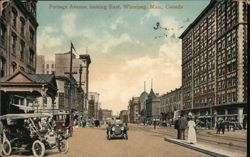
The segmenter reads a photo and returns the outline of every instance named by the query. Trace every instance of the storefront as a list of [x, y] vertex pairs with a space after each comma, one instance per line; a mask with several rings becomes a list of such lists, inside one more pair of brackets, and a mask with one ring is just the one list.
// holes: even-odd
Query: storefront
[[[45, 110], [46, 105], [48, 101], [52, 101], [51, 104], [54, 104], [55, 99], [57, 91], [57, 87], [54, 75], [48, 74], [28, 74], [22, 71], [17, 71], [10, 76], [0, 78], [0, 106], [1, 112], [0, 110], [1, 115], [12, 113], [18, 113], [33, 112], [37, 109], [41, 110], [41, 109]], [[53, 111], [53, 105], [49, 106]], [[40, 98], [40, 103], [38, 98]]]

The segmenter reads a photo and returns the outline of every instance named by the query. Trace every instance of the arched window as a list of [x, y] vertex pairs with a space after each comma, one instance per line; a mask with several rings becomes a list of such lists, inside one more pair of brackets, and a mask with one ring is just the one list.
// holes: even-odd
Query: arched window
[[25, 32], [24, 34], [25, 28], [25, 19], [22, 17], [20, 17], [20, 32], [21, 36], [25, 37], [24, 36]]
[[14, 73], [17, 68], [17, 64], [14, 62], [12, 62], [12, 72]]
[[15, 29], [16, 27], [16, 22], [17, 16], [17, 12], [15, 8], [12, 8], [11, 17], [12, 25]]

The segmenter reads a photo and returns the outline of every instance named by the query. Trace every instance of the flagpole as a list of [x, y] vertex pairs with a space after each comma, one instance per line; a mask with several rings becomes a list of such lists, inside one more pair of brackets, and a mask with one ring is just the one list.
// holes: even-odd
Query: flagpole
[[71, 112], [72, 100], [72, 85], [71, 80], [72, 82], [72, 54], [73, 52], [72, 51], [73, 45], [71, 41], [70, 50], [70, 74], [69, 72], [70, 76], [69, 74], [70, 78], [70, 106], [69, 107], [70, 111], [69, 112], [71, 116]]

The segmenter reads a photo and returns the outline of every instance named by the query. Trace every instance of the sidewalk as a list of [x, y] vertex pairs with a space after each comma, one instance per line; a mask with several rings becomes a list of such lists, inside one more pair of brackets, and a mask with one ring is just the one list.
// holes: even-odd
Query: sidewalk
[[216, 157], [245, 157], [248, 155], [241, 153], [243, 154], [228, 151], [213, 147], [203, 144], [198, 143], [194, 144], [190, 144], [186, 142], [188, 141], [182, 140], [181, 140], [165, 137], [164, 140], [171, 143], [178, 144], [178, 145], [186, 147], [203, 153]]

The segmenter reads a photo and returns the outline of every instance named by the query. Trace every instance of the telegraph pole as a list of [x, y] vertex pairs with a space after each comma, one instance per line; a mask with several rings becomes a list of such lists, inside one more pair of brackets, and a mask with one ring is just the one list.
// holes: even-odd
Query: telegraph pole
[[[82, 64], [80, 64], [79, 73], [79, 86], [81, 90], [82, 82], [82, 75], [81, 77], [82, 73], [82, 68], [83, 68]], [[81, 103], [81, 108], [83, 112], [83, 100], [79, 103]]]
[[74, 46], [73, 45], [71, 41], [70, 50], [70, 72], [65, 72], [65, 74], [69, 74], [69, 80], [70, 78], [69, 87], [69, 95], [70, 101], [68, 102], [70, 102], [69, 107], [69, 111], [70, 115], [71, 113], [72, 105], [71, 107], [72, 103], [72, 83], [71, 82], [72, 78], [72, 74], [77, 74], [77, 72], [72, 72], [73, 57], [73, 50], [72, 52], [73, 48], [75, 50]]

